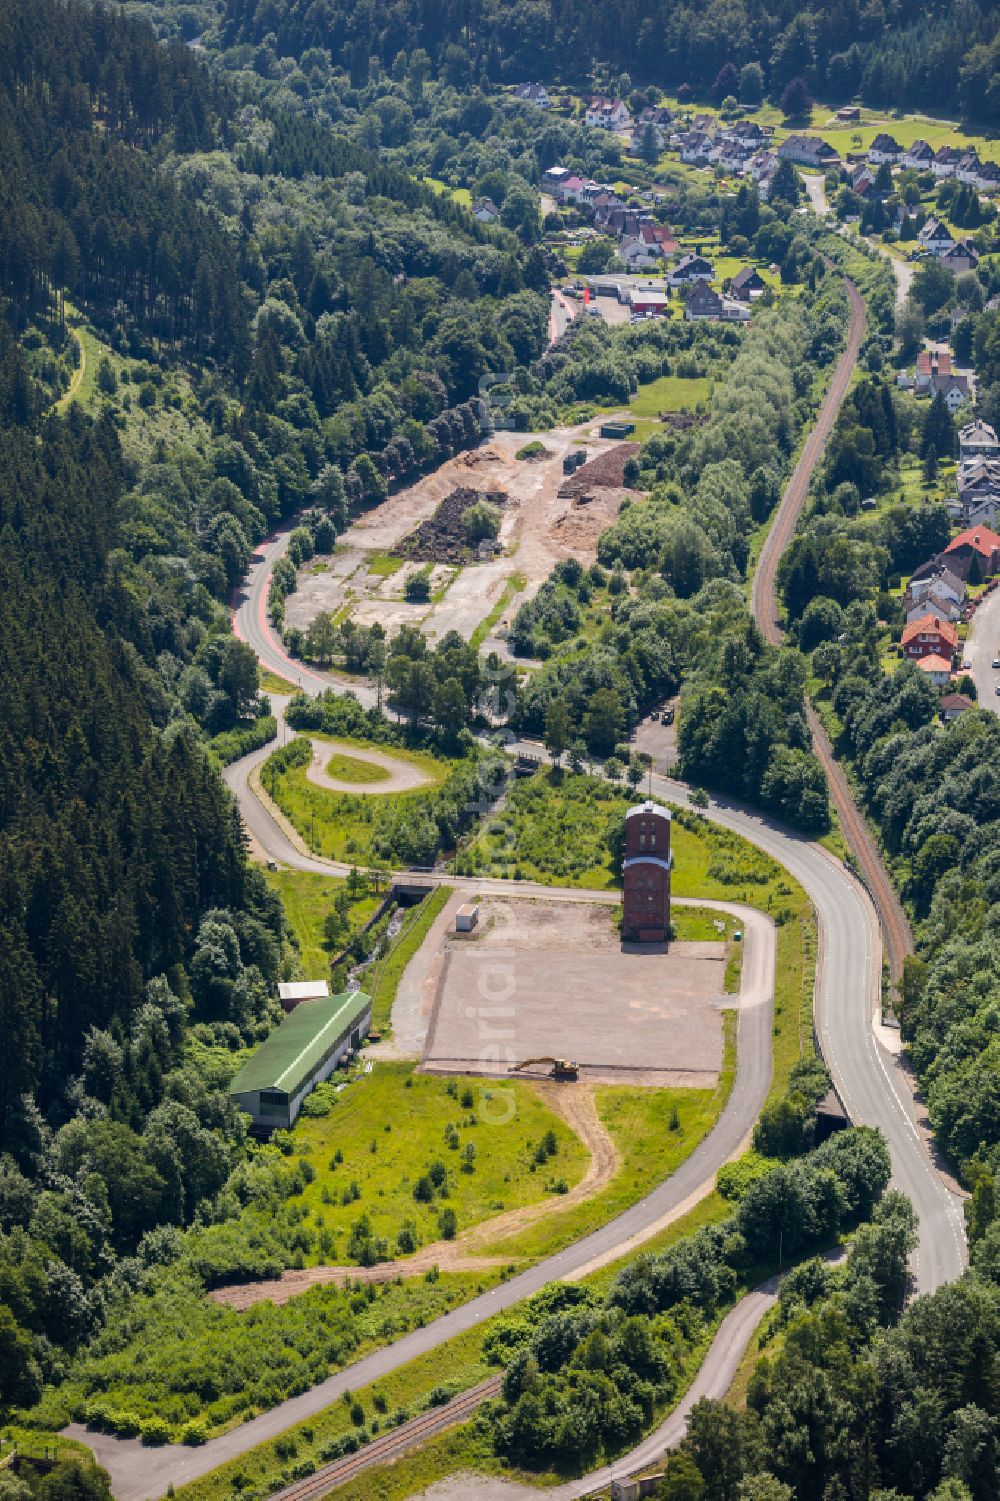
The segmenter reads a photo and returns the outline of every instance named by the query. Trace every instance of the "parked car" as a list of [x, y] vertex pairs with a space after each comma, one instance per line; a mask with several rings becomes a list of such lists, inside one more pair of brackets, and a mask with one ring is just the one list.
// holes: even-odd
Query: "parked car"
[[663, 711], [662, 718], [664, 723], [668, 725], [674, 723], [675, 711], [673, 707], [668, 707]]
[[992, 668], [996, 670], [1000, 670], [1000, 656], [995, 656], [992, 662]]

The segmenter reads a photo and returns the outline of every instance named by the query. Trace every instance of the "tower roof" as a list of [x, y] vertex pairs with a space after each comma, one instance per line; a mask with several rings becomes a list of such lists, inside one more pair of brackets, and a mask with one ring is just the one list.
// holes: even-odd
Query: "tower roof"
[[640, 814], [652, 814], [657, 815], [669, 821], [671, 820], [671, 811], [664, 806], [651, 800], [647, 800], [642, 803], [631, 807], [626, 814], [627, 819]]

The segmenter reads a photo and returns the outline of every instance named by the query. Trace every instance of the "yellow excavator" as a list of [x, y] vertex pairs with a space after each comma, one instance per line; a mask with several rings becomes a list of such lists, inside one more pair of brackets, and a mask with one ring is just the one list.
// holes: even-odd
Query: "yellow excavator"
[[528, 1059], [510, 1066], [510, 1072], [519, 1072], [527, 1070], [536, 1065], [548, 1064], [547, 1077], [560, 1081], [575, 1081], [578, 1077], [578, 1066], [575, 1061], [567, 1059], [559, 1059], [548, 1056], [543, 1056]]

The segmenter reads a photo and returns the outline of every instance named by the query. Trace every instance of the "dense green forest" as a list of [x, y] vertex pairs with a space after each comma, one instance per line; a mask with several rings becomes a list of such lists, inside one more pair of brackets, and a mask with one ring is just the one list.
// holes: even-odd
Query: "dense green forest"
[[480, 80], [518, 82], [537, 77], [581, 85], [602, 68], [674, 90], [682, 86], [701, 95], [736, 93], [740, 70], [750, 65], [776, 99], [793, 78], [802, 78], [817, 93], [838, 101], [858, 93], [868, 104], [955, 113], [986, 123], [1000, 119], [1000, 95], [996, 85], [998, 46], [996, 8], [982, 0], [949, 5], [940, 0], [896, 0], [875, 6], [852, 0], [822, 0], [805, 7], [782, 0], [756, 5], [718, 0], [700, 6], [656, 4], [641, 0], [622, 11], [582, 2], [554, 5], [541, 0], [409, 7], [384, 3], [350, 7], [341, 0], [227, 0], [221, 19], [203, 4], [172, 5], [171, 21], [189, 34], [211, 27], [211, 40], [224, 48], [246, 48], [245, 64], [264, 70], [270, 58], [296, 58], [307, 68], [314, 55], [327, 50], [348, 70], [355, 89], [368, 83], [374, 59], [386, 71], [418, 52], [460, 87]]
[[[246, 860], [236, 810], [218, 775], [218, 762], [274, 733], [252, 652], [231, 636], [225, 604], [257, 543], [281, 516], [312, 501], [320, 540], [329, 548], [348, 505], [380, 498], [390, 481], [479, 439], [468, 398], [493, 360], [533, 359], [545, 338], [545, 264], [506, 229], [484, 232], [465, 211], [323, 127], [242, 108], [183, 45], [162, 46], [146, 26], [113, 10], [54, 0], [13, 0], [0, 16], [0, 509], [4, 720], [0, 740], [0, 1406], [29, 1404], [131, 1299], [140, 1271], [172, 1256], [146, 1239], [204, 1216], [246, 1154], [245, 1123], [223, 1091], [242, 1054], [275, 1020], [274, 984], [288, 953], [281, 906]], [[87, 348], [101, 351], [88, 415], [54, 413]]]

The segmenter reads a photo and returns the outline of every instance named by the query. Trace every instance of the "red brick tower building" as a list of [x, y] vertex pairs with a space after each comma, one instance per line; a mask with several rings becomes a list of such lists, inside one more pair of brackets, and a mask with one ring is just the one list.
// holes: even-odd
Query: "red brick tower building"
[[670, 928], [671, 814], [665, 807], [650, 801], [629, 808], [626, 818], [625, 858], [623, 864], [623, 913], [622, 936], [624, 942], [661, 943], [668, 941]]

